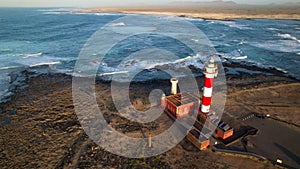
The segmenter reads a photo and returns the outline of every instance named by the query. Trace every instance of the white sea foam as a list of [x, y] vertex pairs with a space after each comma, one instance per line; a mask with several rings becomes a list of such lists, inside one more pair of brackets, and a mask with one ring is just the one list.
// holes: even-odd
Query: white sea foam
[[42, 63], [38, 63], [30, 65], [29, 66], [29, 67], [33, 67], [47, 65], [52, 65], [61, 64], [61, 62], [40, 62]]
[[279, 31], [279, 29], [275, 28], [267, 28], [267, 30], [275, 31]]
[[269, 40], [271, 41], [259, 42], [261, 43], [256, 42], [248, 43], [252, 46], [258, 47], [259, 48], [266, 49], [272, 51], [286, 52], [291, 53], [295, 53], [299, 51], [300, 45], [297, 41], [293, 40]]
[[241, 30], [245, 29], [245, 30], [248, 29], [249, 30], [254, 28], [249, 27], [248, 25], [238, 24], [237, 22], [233, 21], [214, 21], [214, 23], [218, 23], [228, 26], [232, 28], [233, 28], [243, 29]]
[[183, 19], [186, 19], [184, 20], [193, 21], [201, 21], [201, 22], [205, 20], [201, 18], [191, 18], [187, 17]]
[[177, 63], [189, 61], [201, 58], [201, 55], [197, 54], [194, 56], [188, 56], [184, 58], [176, 60], [174, 63]]
[[99, 74], [96, 75], [98, 76], [106, 76], [120, 74], [125, 74], [129, 72], [130, 71], [119, 71], [115, 72], [111, 72]]
[[240, 60], [244, 60], [248, 58], [248, 56], [241, 56], [239, 57], [235, 57], [231, 59]]
[[215, 24], [216, 23], [215, 20], [207, 20], [208, 22], [208, 24]]
[[[71, 60], [68, 58], [63, 58], [55, 57], [51, 56], [41, 55], [41, 53], [37, 53], [35, 54], [20, 54], [22, 55], [10, 54], [0, 55], [0, 70], [8, 70], [18, 68], [25, 68], [38, 66], [45, 65], [53, 65], [62, 63], [59, 61]], [[1, 75], [1, 71], [0, 73]]]
[[199, 39], [190, 39], [195, 42], [199, 42]]
[[300, 42], [299, 38], [298, 40], [297, 37], [293, 36], [290, 34], [282, 34], [278, 33], [277, 36], [287, 39], [291, 39], [296, 41], [300, 43]]
[[224, 54], [228, 56], [232, 59], [241, 60], [243, 59], [247, 59], [247, 55], [246, 57], [241, 49], [237, 49], [230, 52], [231, 53], [226, 54]]
[[125, 15], [121, 13], [85, 13], [87, 14], [91, 14], [99, 16], [106, 16], [109, 15], [107, 16], [120, 15]]
[[287, 74], [290, 73], [286, 70], [282, 68], [277, 67], [273, 65], [268, 64], [264, 64], [256, 61], [251, 61], [248, 63], [252, 63], [258, 67], [264, 68], [267, 69], [275, 69], [283, 73]]
[[105, 72], [113, 72], [111, 73], [100, 74], [103, 75], [122, 74], [141, 69], [146, 69], [148, 70], [155, 69], [166, 66], [177, 67], [185, 67], [193, 65], [194, 66], [198, 68], [203, 68], [203, 64], [200, 60], [201, 56], [198, 54], [194, 56], [188, 56], [184, 58], [179, 59], [172, 61], [166, 61], [168, 60], [162, 61], [157, 61], [141, 60], [133, 59], [122, 62], [118, 67], [118, 68], [109, 67], [106, 63], [101, 63], [100, 65], [100, 69]]
[[277, 70], [282, 72], [286, 74], [289, 72], [281, 68], [275, 67], [272, 68], [278, 69]]
[[111, 26], [125, 26], [127, 25], [123, 22], [117, 22], [119, 23], [113, 23], [109, 25]]
[[198, 53], [197, 55], [193, 56], [188, 56], [184, 58], [178, 59], [174, 61], [164, 62], [159, 62], [151, 64], [149, 64], [145, 63], [144, 65], [146, 69], [151, 69], [155, 68], [159, 66], [162, 66], [166, 65], [175, 64], [179, 67], [184, 67], [192, 65], [196, 67], [200, 68], [204, 65], [202, 63], [198, 61], [201, 57]]
[[245, 60], [249, 57], [245, 55], [246, 56], [235, 56], [230, 53], [229, 54], [223, 53], [218, 53], [219, 56], [220, 54], [223, 58], [235, 60]]
[[5, 67], [0, 67], [0, 70], [5, 70], [17, 68], [20, 66], [7, 66]]
[[15, 56], [20, 56], [25, 58], [30, 57], [38, 57], [43, 55], [43, 53], [35, 53], [33, 54], [15, 54]]
[[245, 41], [243, 40], [239, 42], [238, 45], [242, 45], [248, 42]]
[[43, 12], [43, 14], [48, 15], [56, 15], [65, 14], [69, 14], [72, 12]]
[[6, 48], [2, 48], [4, 49], [0, 49], [1, 52], [7, 52], [12, 51], [12, 49]]

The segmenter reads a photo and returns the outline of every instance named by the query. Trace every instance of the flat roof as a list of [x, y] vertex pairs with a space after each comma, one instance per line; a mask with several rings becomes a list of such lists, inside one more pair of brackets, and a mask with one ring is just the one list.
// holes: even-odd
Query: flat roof
[[215, 119], [211, 121], [213, 122], [212, 123], [217, 126], [219, 125], [217, 124], [219, 124], [221, 120], [219, 119]]
[[190, 133], [191, 134], [201, 142], [208, 140], [208, 138], [199, 132], [197, 129], [194, 128], [189, 131]]
[[203, 133], [205, 135], [211, 132], [211, 130], [205, 127], [204, 126], [203, 124], [196, 120], [193, 126], [198, 130], [202, 132], [200, 133]]
[[174, 104], [174, 105], [178, 107], [183, 105], [191, 103], [198, 102], [200, 101], [199, 97], [196, 96], [192, 94], [188, 93], [178, 93], [175, 95], [171, 95], [166, 97], [168, 101], [169, 101]]
[[232, 129], [228, 124], [222, 121], [220, 121], [218, 125], [218, 127], [226, 132], [227, 131], [231, 129]]

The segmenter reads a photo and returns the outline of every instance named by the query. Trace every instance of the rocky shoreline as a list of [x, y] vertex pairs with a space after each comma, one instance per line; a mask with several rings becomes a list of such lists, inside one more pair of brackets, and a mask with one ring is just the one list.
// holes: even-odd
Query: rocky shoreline
[[[299, 81], [299, 80], [285, 72], [278, 69], [274, 67], [259, 67], [254, 63], [249, 62], [241, 60], [237, 60], [229, 59], [219, 55], [222, 60], [222, 65], [224, 69], [225, 74], [227, 77], [227, 79], [239, 78], [255, 76], [270, 76], [286, 78], [292, 81]], [[10, 85], [7, 91], [0, 100], [0, 103], [4, 103], [9, 101], [13, 98], [14, 94], [18, 93], [28, 87], [27, 80], [40, 76], [45, 76], [49, 77], [56, 76], [65, 76], [67, 80], [73, 77], [68, 74], [62, 73], [58, 73], [52, 70], [49, 66], [45, 65], [46, 66], [39, 66], [27, 68], [10, 73]], [[201, 70], [191, 65], [189, 67], [196, 77], [203, 77], [202, 70]], [[110, 76], [100, 76], [102, 77], [97, 76], [95, 81], [102, 82], [111, 82]], [[162, 80], [150, 80], [150, 82], [156, 82]], [[148, 83], [148, 80], [143, 82], [137, 82], [140, 83]], [[247, 82], [246, 85], [250, 85]], [[269, 78], [272, 79], [274, 78]]]
[[[270, 163], [258, 163], [255, 159], [239, 158], [240, 163], [235, 162], [237, 157], [231, 157], [225, 156], [208, 151], [200, 152], [185, 139], [181, 143], [171, 150], [161, 155], [143, 159], [131, 159], [117, 156], [106, 151], [98, 146], [86, 136], [77, 118], [74, 108], [72, 96], [72, 77], [68, 75], [52, 73], [36, 74], [29, 70], [25, 70], [13, 79], [15, 80], [12, 84], [10, 94], [6, 101], [0, 104], [0, 143], [1, 147], [0, 152], [0, 168], [37, 168], [186, 168], [211, 168], [211, 166], [226, 168], [239, 168], [246, 165], [255, 166], [255, 168], [270, 167]], [[242, 72], [234, 75], [227, 75], [228, 95], [228, 100], [224, 109], [232, 113], [241, 111], [232, 105], [233, 98], [245, 96], [238, 94], [244, 92], [272, 87], [280, 86], [289, 88], [293, 87], [295, 91], [299, 90], [299, 81], [289, 77], [284, 73], [274, 69], [265, 69], [247, 65], [240, 63], [230, 63], [228, 62], [224, 69], [240, 67], [263, 72], [262, 74], [254, 74]], [[131, 135], [135, 135], [141, 132], [158, 130], [161, 124], [157, 122], [145, 125], [138, 125], [134, 123], [130, 123], [119, 115], [113, 105], [110, 95], [110, 82], [97, 79], [96, 85], [96, 94], [99, 107], [105, 110], [104, 117], [119, 131]], [[150, 83], [142, 82], [132, 83], [131, 95], [134, 106], [142, 109], [149, 106], [148, 95], [151, 90], [158, 88], [169, 91], [169, 80], [157, 80]], [[283, 115], [286, 112], [279, 112], [277, 117], [285, 121], [299, 124], [299, 117], [291, 119]], [[285, 98], [286, 97], [282, 91], [278, 90], [280, 97]], [[196, 78], [199, 84], [203, 81], [202, 76]], [[265, 74], [270, 72], [270, 76]]]

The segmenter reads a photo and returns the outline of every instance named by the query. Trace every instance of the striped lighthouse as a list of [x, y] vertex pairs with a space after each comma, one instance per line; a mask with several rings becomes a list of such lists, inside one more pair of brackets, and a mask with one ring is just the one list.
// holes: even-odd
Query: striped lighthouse
[[212, 99], [212, 95], [214, 79], [217, 76], [218, 72], [218, 68], [214, 61], [214, 59], [215, 58], [211, 57], [208, 64], [205, 67], [204, 73], [205, 75], [204, 86], [202, 99], [201, 112], [205, 113], [209, 113], [210, 108]]

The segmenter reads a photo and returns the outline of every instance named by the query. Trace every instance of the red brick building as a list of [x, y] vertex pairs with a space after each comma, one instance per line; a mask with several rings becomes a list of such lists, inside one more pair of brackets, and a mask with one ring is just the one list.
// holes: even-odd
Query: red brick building
[[205, 123], [207, 121], [212, 125], [217, 127], [215, 131], [218, 137], [224, 140], [230, 137], [234, 134], [234, 129], [228, 125], [228, 124], [224, 122], [219, 120], [220, 119], [212, 114], [214, 113], [205, 113], [199, 112], [197, 119], [199, 121], [203, 123]]
[[[209, 134], [207, 137], [206, 131], [206, 130], [202, 129], [201, 132], [195, 128], [190, 129], [187, 135], [187, 139], [191, 142], [198, 148], [201, 150], [203, 150], [207, 149], [210, 144], [209, 138]], [[207, 132], [209, 132], [209, 130], [207, 130]]]
[[164, 96], [161, 101], [162, 108], [163, 107], [165, 107], [165, 111], [170, 114], [176, 118], [187, 116], [190, 112], [198, 112], [197, 107], [199, 107], [199, 99], [195, 96], [191, 94], [187, 93], [181, 94], [183, 93], [176, 93], [178, 94], [168, 96], [166, 97]]
[[222, 138], [224, 140], [232, 136], [233, 134], [233, 128], [229, 126], [229, 125], [222, 121], [220, 121], [216, 130], [216, 135], [217, 133], [218, 137]]

